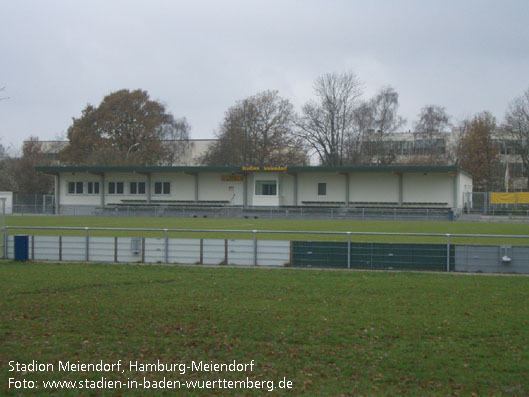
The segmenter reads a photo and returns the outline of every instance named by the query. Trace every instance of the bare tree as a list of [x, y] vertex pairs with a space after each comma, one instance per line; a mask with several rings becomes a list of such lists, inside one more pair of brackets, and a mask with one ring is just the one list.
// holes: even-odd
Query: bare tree
[[40, 174], [35, 171], [36, 166], [51, 165], [51, 159], [42, 150], [41, 142], [35, 137], [30, 137], [29, 140], [25, 141], [22, 150], [22, 154], [18, 157], [6, 158], [2, 163], [2, 172], [0, 176], [0, 189], [26, 194], [28, 193], [49, 194], [53, 189], [53, 178]]
[[406, 123], [406, 120], [398, 114], [399, 100], [399, 94], [391, 87], [389, 86], [384, 88], [367, 103], [363, 112], [361, 128], [363, 140], [362, 150], [364, 163], [376, 163], [381, 165], [385, 165], [394, 161], [396, 154], [387, 138], [388, 134], [394, 133]]
[[294, 114], [293, 106], [288, 100], [280, 97], [277, 91], [266, 91], [244, 99], [227, 110], [223, 121], [217, 134], [218, 141], [211, 146], [201, 160], [202, 164], [222, 166], [240, 166], [249, 165], [262, 166], [285, 165], [301, 165], [307, 163], [307, 155], [299, 139], [292, 134]]
[[347, 161], [348, 151], [352, 145], [356, 145], [359, 141], [357, 125], [355, 121], [357, 107], [359, 106], [359, 100], [363, 92], [363, 85], [354, 73], [350, 72], [326, 74], [318, 78], [313, 85], [316, 99], [305, 104], [302, 109], [302, 116], [297, 120], [298, 130], [298, 135], [307, 142], [310, 147], [319, 156], [320, 164], [330, 166], [342, 165]]
[[5, 148], [1, 143], [0, 146], [0, 162], [6, 159], [8, 156], [7, 150]]
[[511, 143], [517, 155], [519, 155], [523, 163], [524, 175], [527, 179], [527, 187], [529, 190], [529, 88], [523, 94], [512, 101], [507, 110], [503, 127], [504, 133], [512, 140]]
[[175, 119], [171, 117], [170, 122], [163, 125], [161, 128], [160, 136], [163, 141], [163, 145], [167, 152], [166, 159], [163, 161], [168, 165], [174, 165], [180, 162], [181, 159], [184, 158], [187, 152], [192, 149], [193, 143], [189, 141], [190, 130], [190, 126], [185, 117], [179, 119]]
[[446, 112], [444, 107], [436, 105], [427, 105], [423, 107], [418, 115], [418, 120], [414, 124], [414, 130], [418, 133], [426, 136], [432, 138], [436, 133], [440, 133], [450, 125], [449, 122], [450, 118]]

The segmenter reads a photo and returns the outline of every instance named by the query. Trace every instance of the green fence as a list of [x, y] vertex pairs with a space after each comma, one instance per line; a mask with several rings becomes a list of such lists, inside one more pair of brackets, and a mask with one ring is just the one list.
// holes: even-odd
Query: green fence
[[347, 243], [341, 242], [302, 241], [292, 241], [292, 266], [299, 267], [337, 268], [347, 268]]
[[[350, 267], [358, 269], [381, 269], [447, 271], [447, 244], [417, 244], [395, 243], [364, 243], [350, 242]], [[347, 268], [348, 257], [347, 248], [347, 243], [341, 242], [299, 241], [294, 241], [292, 247], [292, 266], [299, 267], [338, 268]], [[452, 244], [450, 248], [450, 271], [455, 270], [455, 248]]]

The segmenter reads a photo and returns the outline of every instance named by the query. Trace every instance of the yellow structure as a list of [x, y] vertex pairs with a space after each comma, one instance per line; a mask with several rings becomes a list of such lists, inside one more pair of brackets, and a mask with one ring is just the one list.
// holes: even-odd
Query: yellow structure
[[529, 192], [509, 193], [502, 193], [494, 192], [490, 194], [490, 204], [529, 204]]

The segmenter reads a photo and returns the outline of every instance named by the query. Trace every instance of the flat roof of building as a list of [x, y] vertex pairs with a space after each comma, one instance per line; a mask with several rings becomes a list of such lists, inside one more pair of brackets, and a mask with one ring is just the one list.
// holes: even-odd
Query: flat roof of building
[[262, 167], [252, 166], [231, 166], [227, 167], [215, 166], [44, 166], [40, 167], [36, 167], [36, 171], [51, 174], [56, 174], [62, 172], [79, 172], [96, 173], [119, 172], [186, 172], [190, 173], [207, 172], [221, 172], [232, 173], [255, 172], [280, 172], [295, 173], [318, 172], [383, 172], [406, 173], [440, 173], [461, 172], [471, 176], [468, 172], [456, 166], [287, 166], [266, 166]]

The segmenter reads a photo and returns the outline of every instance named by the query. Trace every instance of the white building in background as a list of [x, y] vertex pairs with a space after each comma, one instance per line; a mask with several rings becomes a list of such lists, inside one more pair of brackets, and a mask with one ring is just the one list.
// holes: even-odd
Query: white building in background
[[[188, 145], [186, 150], [183, 156], [179, 156], [177, 160], [171, 166], [192, 166], [199, 165], [200, 158], [205, 154], [208, 149], [217, 139], [190, 139], [185, 141]], [[52, 162], [58, 166], [60, 163], [60, 151], [65, 148], [69, 141], [37, 141], [40, 146], [41, 151], [47, 156], [52, 159]], [[179, 141], [163, 141], [169, 147], [174, 143]]]
[[0, 193], [0, 217], [2, 214], [2, 204], [1, 202], [3, 198], [5, 201], [5, 215], [10, 215], [12, 214], [13, 204], [13, 192], [9, 192], [3, 191], [1, 192]]
[[455, 166], [353, 166], [331, 167], [208, 167], [195, 166], [155, 167], [142, 167], [52, 166], [48, 167], [37, 167], [37, 171], [55, 176], [55, 201], [58, 214], [60, 206], [91, 206], [100, 208], [124, 205], [173, 206], [194, 205], [258, 207], [297, 207], [302, 206], [351, 207], [442, 208], [460, 210], [464, 208], [466, 192], [472, 192], [472, 176]]

